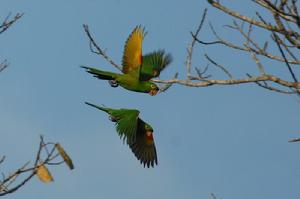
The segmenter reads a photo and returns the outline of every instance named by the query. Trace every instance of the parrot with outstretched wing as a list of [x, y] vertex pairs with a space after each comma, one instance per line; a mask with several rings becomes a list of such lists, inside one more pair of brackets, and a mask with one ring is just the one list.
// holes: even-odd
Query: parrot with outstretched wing
[[142, 43], [144, 38], [146, 34], [145, 29], [138, 25], [132, 32], [128, 38], [125, 45], [123, 54], [122, 63], [122, 70], [123, 74], [116, 73], [105, 71], [90, 67], [82, 66], [82, 68], [86, 68], [87, 72], [92, 74], [97, 78], [105, 80], [109, 80], [112, 86], [115, 87], [119, 85], [128, 90], [139, 92], [148, 93], [153, 96], [156, 95], [159, 90], [158, 86], [154, 83], [150, 81], [153, 77], [158, 77], [160, 73], [167, 65], [171, 63], [172, 59], [171, 55], [166, 53], [162, 50], [155, 51], [142, 56]]
[[117, 109], [107, 108], [86, 102], [84, 102], [88, 105], [98, 109], [107, 113], [108, 113], [111, 121], [115, 122], [116, 126], [116, 130], [120, 137], [127, 143], [134, 154], [144, 167], [154, 167], [155, 163], [157, 166], [157, 156], [156, 149], [153, 136], [153, 129], [150, 125], [139, 118], [139, 111], [135, 109]]

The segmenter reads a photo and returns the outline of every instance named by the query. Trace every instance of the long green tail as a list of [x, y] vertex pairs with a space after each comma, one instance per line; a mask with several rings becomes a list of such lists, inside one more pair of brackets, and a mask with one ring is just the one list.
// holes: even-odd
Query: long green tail
[[115, 79], [118, 75], [118, 74], [106, 71], [104, 71], [97, 69], [89, 67], [84, 66], [80, 66], [85, 69], [86, 69], [87, 72], [94, 75], [94, 77], [96, 77], [100, 79], [109, 80], [115, 80]]
[[111, 109], [109, 108], [102, 107], [97, 105], [92, 104], [88, 102], [85, 102], [85, 104], [86, 104], [93, 107], [105, 112], [110, 114]]

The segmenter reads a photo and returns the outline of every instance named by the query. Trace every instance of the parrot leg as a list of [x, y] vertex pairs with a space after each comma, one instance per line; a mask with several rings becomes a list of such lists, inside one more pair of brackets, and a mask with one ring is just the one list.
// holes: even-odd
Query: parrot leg
[[116, 80], [110, 80], [108, 81], [112, 88], [113, 87], [118, 87], [119, 84], [118, 84]]
[[110, 120], [113, 122], [117, 122], [117, 118], [112, 116], [111, 114], [109, 117], [109, 121]]

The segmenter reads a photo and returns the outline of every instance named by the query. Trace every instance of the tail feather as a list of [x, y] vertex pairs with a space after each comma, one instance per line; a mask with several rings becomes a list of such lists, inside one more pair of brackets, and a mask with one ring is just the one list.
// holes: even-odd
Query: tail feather
[[107, 108], [93, 104], [89, 103], [90, 102], [86, 102], [84, 103], [95, 108], [96, 108], [100, 110], [108, 113], [110, 109], [108, 108]]
[[94, 68], [83, 66], [80, 67], [86, 69], [87, 72], [91, 74], [95, 77], [100, 78], [98, 79], [111, 80], [115, 80], [115, 79], [117, 75], [116, 73], [115, 73], [104, 71]]

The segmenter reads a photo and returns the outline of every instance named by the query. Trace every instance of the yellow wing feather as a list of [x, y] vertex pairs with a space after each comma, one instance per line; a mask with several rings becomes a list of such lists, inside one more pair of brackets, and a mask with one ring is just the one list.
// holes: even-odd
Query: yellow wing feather
[[140, 27], [142, 26], [137, 26], [132, 32], [128, 38], [125, 45], [124, 50], [122, 62], [123, 69], [123, 73], [129, 73], [133, 71], [139, 71], [140, 67], [142, 63], [142, 41], [146, 34], [144, 28]]

